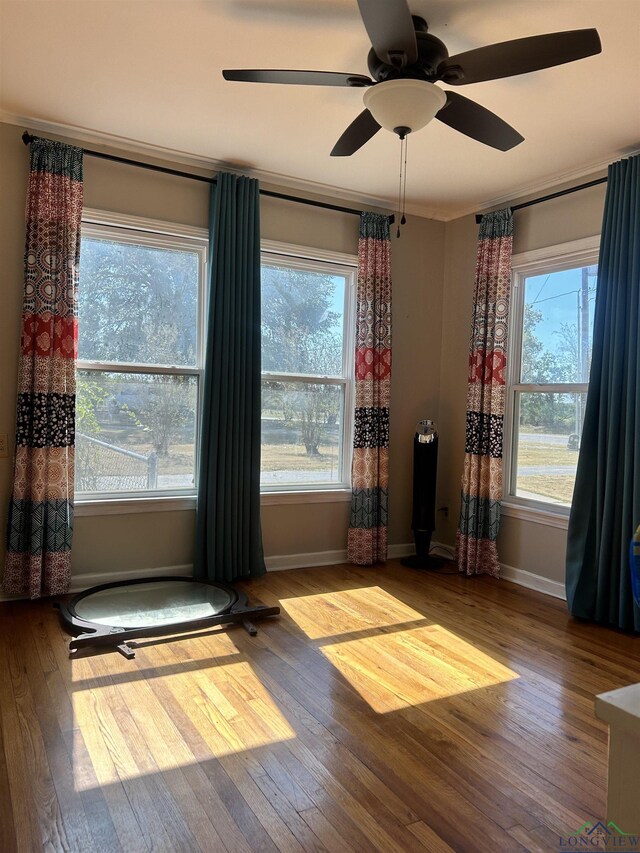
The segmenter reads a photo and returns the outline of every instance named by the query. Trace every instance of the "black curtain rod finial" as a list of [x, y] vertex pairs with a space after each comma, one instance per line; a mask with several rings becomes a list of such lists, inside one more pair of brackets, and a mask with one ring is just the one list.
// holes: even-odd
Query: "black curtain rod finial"
[[29, 145], [33, 140], [34, 138], [26, 129], [22, 135], [22, 140], [25, 145]]

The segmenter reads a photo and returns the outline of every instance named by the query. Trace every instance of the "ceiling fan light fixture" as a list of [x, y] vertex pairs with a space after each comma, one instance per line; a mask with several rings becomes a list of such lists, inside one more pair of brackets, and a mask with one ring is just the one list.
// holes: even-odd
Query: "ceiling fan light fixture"
[[410, 79], [398, 79], [382, 82], [368, 88], [364, 94], [364, 104], [381, 127], [395, 132], [396, 128], [407, 129], [411, 132], [415, 132], [427, 125], [444, 106], [447, 100], [445, 92], [437, 86], [426, 81], [408, 78]]

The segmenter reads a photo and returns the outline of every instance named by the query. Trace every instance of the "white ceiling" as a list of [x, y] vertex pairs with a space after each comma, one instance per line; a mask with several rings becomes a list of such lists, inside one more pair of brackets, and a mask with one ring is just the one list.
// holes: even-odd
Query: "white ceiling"
[[[122, 143], [143, 143], [258, 172], [263, 179], [298, 186], [302, 180], [318, 192], [333, 191], [343, 197], [387, 200], [392, 207], [397, 193], [399, 142], [384, 130], [351, 158], [329, 158], [329, 153], [340, 134], [362, 108], [361, 90], [231, 83], [222, 79], [221, 68], [300, 68], [365, 73], [369, 43], [354, 0], [70, 0], [1, 0], [0, 60], [1, 106], [6, 118], [53, 124], [118, 137]], [[435, 121], [409, 140], [408, 210], [444, 219], [587, 173], [640, 148], [640, 0], [409, 0], [412, 13], [421, 15], [453, 54], [494, 42], [559, 30], [597, 27], [603, 44], [602, 55], [515, 78], [461, 87], [457, 90], [497, 113], [525, 136], [525, 142], [506, 154], [489, 148]]]

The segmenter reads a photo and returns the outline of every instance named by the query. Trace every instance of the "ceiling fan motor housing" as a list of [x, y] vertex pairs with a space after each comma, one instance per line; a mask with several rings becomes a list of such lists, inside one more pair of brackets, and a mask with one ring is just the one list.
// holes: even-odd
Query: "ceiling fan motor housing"
[[393, 65], [383, 61], [379, 58], [372, 48], [369, 53], [367, 62], [370, 74], [378, 82], [394, 79], [413, 78], [431, 82], [437, 80], [437, 71], [439, 64], [449, 56], [447, 48], [442, 41], [428, 32], [427, 24], [423, 19], [413, 16], [418, 52], [418, 59], [411, 65]]

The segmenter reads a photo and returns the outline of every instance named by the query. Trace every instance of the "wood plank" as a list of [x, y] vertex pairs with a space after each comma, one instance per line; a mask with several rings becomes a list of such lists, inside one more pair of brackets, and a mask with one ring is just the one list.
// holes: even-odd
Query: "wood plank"
[[11, 760], [11, 749], [8, 750], [9, 760], [5, 751], [4, 734], [4, 726], [2, 722], [1, 703], [2, 696], [0, 693], [0, 850], [10, 853], [18, 853], [18, 840], [14, 816], [14, 811], [12, 801], [12, 791], [11, 778], [7, 762]]
[[408, 828], [416, 837], [420, 842], [423, 850], [428, 851], [428, 853], [454, 853], [451, 847], [444, 842], [429, 826], [422, 821], [418, 821], [408, 826]]

